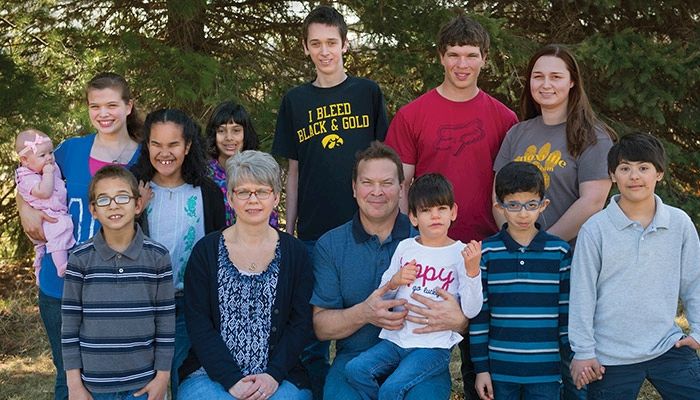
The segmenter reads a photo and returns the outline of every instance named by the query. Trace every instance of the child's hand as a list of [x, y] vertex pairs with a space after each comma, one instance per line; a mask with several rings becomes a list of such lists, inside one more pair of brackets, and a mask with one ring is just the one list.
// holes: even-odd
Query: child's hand
[[144, 387], [138, 391], [134, 393], [134, 397], [138, 397], [144, 394], [148, 393], [148, 400], [163, 400], [165, 395], [167, 392], [167, 388], [170, 378], [170, 371], [157, 371], [156, 376]]
[[149, 182], [143, 181], [139, 181], [139, 195], [143, 200], [143, 204], [142, 209], [145, 210], [150, 200], [153, 198], [154, 194], [151, 187]]
[[79, 387], [81, 388], [69, 388], [69, 400], [93, 400], [93, 399], [89, 391], [83, 386]]
[[414, 259], [407, 263], [402, 266], [391, 279], [389, 283], [389, 288], [394, 291], [403, 285], [407, 285], [415, 281], [417, 274], [417, 269], [416, 260]]
[[43, 166], [42, 170], [42, 174], [53, 174], [55, 170], [55, 164], [51, 163], [47, 163]]
[[700, 344], [691, 336], [687, 336], [682, 338], [676, 342], [675, 347], [678, 348], [685, 346], [687, 346], [695, 350], [700, 350]]
[[480, 272], [481, 246], [482, 246], [481, 241], [471, 240], [465, 247], [461, 252], [464, 259], [466, 270], [467, 275], [472, 278], [478, 276]]
[[494, 400], [494, 395], [491, 377], [489, 372], [483, 372], [476, 375], [475, 384], [475, 388], [481, 400]]
[[576, 385], [577, 389], [581, 389], [586, 385], [596, 380], [602, 380], [605, 372], [605, 367], [600, 364], [596, 358], [583, 360], [575, 359], [571, 360], [570, 371], [573, 380]]

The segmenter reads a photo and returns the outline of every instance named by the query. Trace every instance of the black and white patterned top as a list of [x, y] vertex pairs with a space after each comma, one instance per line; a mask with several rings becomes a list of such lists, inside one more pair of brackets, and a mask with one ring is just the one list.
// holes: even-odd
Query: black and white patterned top
[[218, 251], [218, 289], [219, 309], [221, 317], [221, 336], [244, 376], [262, 373], [266, 370], [268, 362], [268, 347], [271, 324], [271, 313], [276, 297], [276, 288], [278, 279], [281, 256], [279, 242], [277, 244], [274, 257], [266, 270], [259, 274], [245, 274], [240, 272], [229, 259], [229, 255], [222, 235], [219, 242]]

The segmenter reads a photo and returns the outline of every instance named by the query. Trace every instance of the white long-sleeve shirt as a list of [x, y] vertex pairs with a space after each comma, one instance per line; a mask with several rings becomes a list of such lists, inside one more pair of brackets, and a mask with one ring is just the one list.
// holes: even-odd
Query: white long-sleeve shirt
[[[436, 301], [444, 300], [437, 294], [437, 288], [442, 288], [459, 298], [462, 310], [467, 318], [472, 318], [477, 315], [481, 308], [483, 300], [482, 291], [481, 275], [471, 278], [467, 276], [464, 261], [461, 252], [465, 246], [460, 240], [450, 245], [441, 247], [430, 247], [420, 244], [416, 238], [408, 238], [399, 243], [388, 268], [383, 275], [380, 286], [385, 285], [403, 265], [415, 259], [418, 267], [417, 279], [411, 284], [402, 286], [396, 290], [388, 292], [387, 297], [407, 300], [410, 304], [425, 307], [409, 296], [414, 292]], [[379, 337], [390, 341], [403, 348], [450, 348], [463, 339], [459, 333], [451, 331], [442, 331], [423, 334], [414, 334], [413, 330], [424, 326], [407, 320], [400, 330], [381, 330]]]

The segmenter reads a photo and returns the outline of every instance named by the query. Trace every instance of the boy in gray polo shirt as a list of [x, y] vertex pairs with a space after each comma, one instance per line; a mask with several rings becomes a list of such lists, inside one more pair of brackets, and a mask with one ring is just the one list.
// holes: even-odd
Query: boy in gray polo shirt
[[65, 279], [62, 307], [62, 350], [70, 398], [99, 400], [110, 398], [129, 399], [143, 395], [151, 399], [162, 399], [167, 391], [174, 348], [175, 308], [170, 257], [166, 248], [146, 237], [134, 223], [135, 215], [144, 209], [136, 180], [130, 172], [120, 166], [110, 165], [99, 170], [93, 178], [89, 188], [89, 210], [102, 227], [93, 238], [75, 248], [69, 258]]
[[[644, 380], [648, 379], [664, 399], [700, 399], [700, 361], [696, 352], [700, 347], [700, 243], [697, 232], [689, 216], [681, 210], [664, 204], [654, 192], [656, 183], [662, 179], [666, 157], [662, 144], [652, 135], [637, 133], [624, 136], [610, 151], [608, 157], [608, 170], [620, 193], [612, 197], [607, 207], [590, 218], [581, 228], [576, 245], [571, 272], [569, 335], [572, 349], [575, 355], [571, 365], [572, 376], [579, 387], [588, 383], [588, 399], [635, 400]], [[678, 299], [682, 302], [691, 332], [686, 337], [675, 321]]]

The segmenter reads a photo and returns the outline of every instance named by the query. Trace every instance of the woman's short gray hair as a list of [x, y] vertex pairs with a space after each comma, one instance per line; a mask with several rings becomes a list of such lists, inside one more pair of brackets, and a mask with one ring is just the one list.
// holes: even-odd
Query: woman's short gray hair
[[267, 153], [255, 150], [245, 150], [229, 158], [226, 164], [226, 174], [227, 178], [226, 185], [228, 191], [231, 192], [238, 184], [247, 181], [271, 186], [275, 193], [280, 193], [282, 189], [281, 173], [279, 165], [273, 157]]

